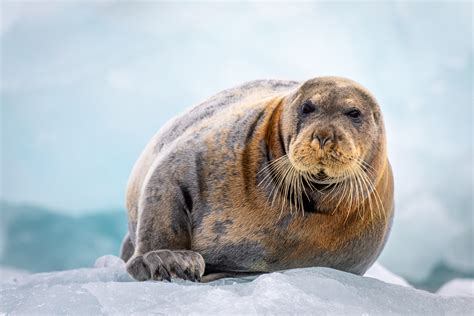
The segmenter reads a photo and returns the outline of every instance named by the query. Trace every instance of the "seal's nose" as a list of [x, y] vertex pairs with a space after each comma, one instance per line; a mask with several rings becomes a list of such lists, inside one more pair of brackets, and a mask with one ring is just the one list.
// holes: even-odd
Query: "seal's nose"
[[326, 131], [321, 131], [314, 134], [314, 139], [318, 141], [321, 149], [328, 143], [333, 141], [333, 133]]

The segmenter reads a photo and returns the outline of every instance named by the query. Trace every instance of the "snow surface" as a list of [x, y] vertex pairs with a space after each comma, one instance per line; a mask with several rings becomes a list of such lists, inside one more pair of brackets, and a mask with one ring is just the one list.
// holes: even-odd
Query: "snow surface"
[[441, 295], [452, 296], [465, 296], [474, 297], [474, 279], [454, 279], [443, 285], [437, 292], [437, 293]]
[[15, 279], [29, 274], [27, 271], [15, 268], [9, 267], [0, 267], [0, 280], [6, 281], [7, 280]]
[[[396, 313], [423, 314], [470, 314], [474, 308], [474, 298], [458, 296], [452, 297], [433, 294], [408, 287], [390, 284], [371, 278], [363, 277], [327, 268], [311, 268], [291, 270], [262, 275], [257, 277], [238, 279], [224, 279], [205, 284], [200, 284], [179, 280], [172, 282], [133, 282], [126, 272], [123, 261], [113, 256], [98, 258], [94, 268], [90, 268], [48, 273], [43, 273], [21, 276], [11, 280], [3, 280], [0, 284], [0, 313], [69, 314], [143, 314], [156, 313], [233, 314], [237, 313], [254, 314], [272, 313], [357, 314], [367, 313], [380, 314]], [[372, 276], [383, 270], [381, 274], [387, 276], [386, 271], [379, 268], [372, 270]]]
[[387, 283], [389, 283], [408, 287], [412, 287], [406, 280], [390, 271], [381, 265], [380, 263], [376, 262], [365, 274], [364, 276], [373, 278], [378, 279]]

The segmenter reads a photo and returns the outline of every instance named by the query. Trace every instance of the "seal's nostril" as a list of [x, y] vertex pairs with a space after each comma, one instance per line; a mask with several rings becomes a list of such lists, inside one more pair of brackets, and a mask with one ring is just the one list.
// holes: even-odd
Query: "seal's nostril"
[[326, 136], [316, 135], [315, 137], [318, 141], [320, 145], [321, 150], [322, 149], [326, 143], [330, 140], [331, 137], [330, 136]]

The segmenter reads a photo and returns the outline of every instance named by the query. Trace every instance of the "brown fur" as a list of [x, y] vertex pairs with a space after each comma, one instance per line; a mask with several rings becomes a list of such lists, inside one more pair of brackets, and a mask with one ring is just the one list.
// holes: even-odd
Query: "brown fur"
[[[206, 264], [206, 274], [213, 273], [222, 277], [229, 273], [254, 273], [309, 266], [327, 266], [355, 273], [363, 273], [375, 260], [382, 249], [388, 235], [393, 215], [393, 180], [390, 165], [386, 156], [386, 142], [381, 113], [375, 100], [364, 88], [347, 79], [327, 77], [310, 80], [299, 86], [295, 83], [265, 82], [225, 91], [172, 122], [152, 139], [137, 163], [130, 179], [127, 195], [131, 241], [135, 249], [128, 268], [133, 277], [141, 280], [149, 278], [162, 279], [156, 262], [149, 263], [142, 257], [155, 258], [148, 254], [165, 249], [175, 250], [186, 249], [202, 255]], [[288, 201], [275, 204], [271, 202], [272, 181], [268, 187], [259, 185], [269, 162], [282, 157], [286, 152], [294, 168], [314, 172], [322, 170], [329, 176], [336, 176], [349, 168], [352, 155], [361, 158], [373, 168], [368, 177], [376, 189], [383, 206], [374, 211], [375, 191], [367, 192], [356, 201], [342, 195], [328, 198], [328, 191], [316, 189], [305, 193], [311, 202], [304, 213], [292, 211]], [[308, 100], [317, 105], [320, 112], [298, 126], [300, 104]], [[364, 124], [354, 124], [344, 114], [348, 107], [358, 107], [364, 112]], [[338, 131], [337, 136], [322, 148], [314, 140], [314, 132], [325, 137], [331, 133], [333, 124]], [[176, 136], [172, 130], [186, 125], [194, 120]], [[221, 99], [230, 100], [215, 106]], [[185, 277], [171, 271], [178, 277]]]

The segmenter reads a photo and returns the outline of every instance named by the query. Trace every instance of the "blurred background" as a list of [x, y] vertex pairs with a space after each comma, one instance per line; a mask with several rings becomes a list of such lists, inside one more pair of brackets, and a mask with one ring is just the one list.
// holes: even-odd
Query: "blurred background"
[[0, 25], [1, 53], [1, 149], [0, 266], [36, 272], [91, 266], [98, 256], [109, 253], [118, 254], [120, 243], [127, 229], [124, 201], [126, 182], [134, 162], [152, 135], [170, 118], [221, 90], [251, 80], [264, 78], [302, 80], [327, 74], [352, 78], [372, 91], [381, 105], [387, 130], [390, 157], [394, 170], [396, 190], [396, 214], [390, 239], [379, 260], [385, 266], [418, 287], [433, 290], [454, 277], [474, 277], [473, 222], [473, 88], [472, 3], [415, 2], [301, 3], [186, 3], [97, 1], [84, 3], [64, 1], [2, 1]]

